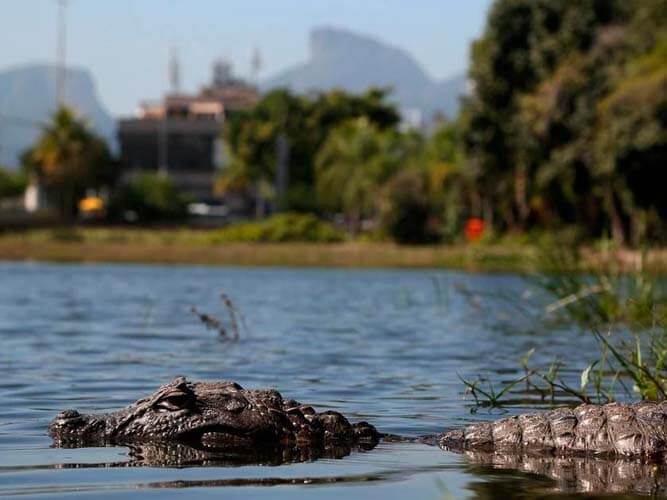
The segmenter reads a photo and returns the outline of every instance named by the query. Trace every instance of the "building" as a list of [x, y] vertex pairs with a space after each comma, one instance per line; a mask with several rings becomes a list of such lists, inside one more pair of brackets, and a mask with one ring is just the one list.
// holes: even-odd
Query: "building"
[[214, 65], [212, 83], [195, 95], [188, 95], [177, 92], [169, 93], [162, 101], [142, 103], [136, 117], [120, 120], [118, 128], [121, 164], [124, 179], [146, 172], [158, 172], [170, 177], [177, 186], [196, 200], [203, 201], [211, 198], [214, 180], [224, 161], [221, 133], [223, 123], [231, 114], [254, 106], [260, 98], [254, 87], [241, 80], [234, 78], [229, 64], [221, 61]]

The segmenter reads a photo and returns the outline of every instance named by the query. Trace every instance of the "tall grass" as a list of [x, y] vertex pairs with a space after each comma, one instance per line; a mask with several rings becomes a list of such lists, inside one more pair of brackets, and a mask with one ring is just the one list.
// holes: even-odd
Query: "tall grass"
[[533, 275], [527, 278], [530, 283], [553, 300], [544, 306], [544, 313], [567, 321], [580, 323], [585, 326], [593, 326], [621, 324], [635, 330], [641, 330], [659, 324], [665, 324], [667, 319], [667, 288], [664, 280], [660, 280], [646, 269], [646, 252], [642, 253], [634, 269], [628, 272], [623, 264], [608, 251], [603, 259], [603, 264], [593, 267], [588, 260], [582, 258], [578, 248], [555, 247], [541, 249], [538, 254], [539, 268], [549, 272]]
[[[564, 394], [585, 402], [604, 402], [621, 399], [667, 400], [667, 282], [646, 270], [644, 253], [631, 271], [627, 272], [627, 263], [617, 260], [615, 252], [601, 252], [603, 265], [599, 262], [593, 267], [587, 259], [583, 259], [577, 249], [554, 245], [540, 250], [537, 267], [549, 271], [526, 276], [526, 283], [537, 292], [529, 295], [540, 302], [532, 304], [532, 309], [539, 312], [531, 318], [551, 327], [566, 324], [576, 324], [583, 333], [595, 337], [598, 349], [581, 373], [579, 387], [571, 387], [558, 376], [561, 369], [570, 368], [561, 360], [555, 360], [547, 370], [528, 367], [530, 352], [521, 363], [526, 375], [499, 388], [482, 389], [481, 379], [463, 382], [478, 404], [482, 395], [484, 405], [498, 406], [520, 380], [529, 388], [555, 403], [555, 393]], [[540, 347], [543, 353], [549, 348], [545, 345]], [[573, 336], [573, 349], [578, 343]], [[505, 303], [509, 297], [501, 297]]]

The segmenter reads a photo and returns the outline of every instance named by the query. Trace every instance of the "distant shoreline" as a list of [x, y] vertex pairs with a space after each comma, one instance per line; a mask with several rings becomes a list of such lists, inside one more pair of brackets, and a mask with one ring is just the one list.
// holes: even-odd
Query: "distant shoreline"
[[227, 266], [275, 266], [298, 267], [365, 268], [443, 268], [473, 271], [528, 271], [525, 261], [530, 251], [519, 252], [491, 248], [480, 251], [462, 247], [405, 247], [381, 243], [228, 243], [216, 245], [205, 245], [178, 243], [124, 243], [102, 242], [54, 242], [6, 241], [0, 237], [0, 261], [36, 261], [70, 263], [107, 262], [112, 263], [176, 264]]
[[[389, 243], [364, 243], [360, 242], [328, 243], [234, 243], [212, 244], [198, 238], [199, 232], [177, 231], [144, 231], [96, 234], [88, 235], [83, 239], [61, 240], [50, 236], [45, 232], [31, 232], [0, 235], [0, 261], [34, 261], [80, 263], [95, 262], [161, 264], [191, 264], [225, 266], [267, 266], [357, 268], [436, 268], [483, 272], [527, 272], [540, 270], [536, 261], [537, 249], [529, 245], [487, 244], [467, 244], [428, 246], [401, 246]], [[623, 249], [610, 255], [587, 249], [583, 252], [586, 265], [595, 268], [603, 267], [610, 257], [626, 271], [634, 271], [641, 260], [641, 252]], [[654, 249], [645, 254], [644, 269], [652, 273], [667, 274], [667, 249]]]

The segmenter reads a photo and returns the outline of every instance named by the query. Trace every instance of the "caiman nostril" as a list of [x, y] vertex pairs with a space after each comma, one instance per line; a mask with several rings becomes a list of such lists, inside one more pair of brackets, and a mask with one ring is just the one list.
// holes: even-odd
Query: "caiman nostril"
[[59, 413], [56, 418], [60, 420], [66, 420], [75, 419], [81, 417], [80, 413], [78, 411], [74, 410], [66, 410]]

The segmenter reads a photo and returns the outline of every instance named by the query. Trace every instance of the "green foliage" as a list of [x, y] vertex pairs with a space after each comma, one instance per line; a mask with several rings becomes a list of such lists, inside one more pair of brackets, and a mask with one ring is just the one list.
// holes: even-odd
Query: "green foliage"
[[[600, 349], [600, 356], [595, 362], [600, 368], [597, 387], [598, 395], [604, 386], [605, 400], [614, 399], [613, 387], [618, 378], [623, 385], [623, 380], [630, 379], [633, 383], [632, 391], [644, 399], [667, 399], [667, 284], [644, 270], [642, 264], [633, 273], [622, 273], [619, 266], [612, 258], [602, 270], [573, 273], [578, 257], [575, 252], [552, 251], [542, 258], [554, 272], [534, 278], [534, 283], [555, 300], [544, 307], [546, 314], [556, 315], [562, 320], [578, 323], [596, 336]], [[613, 331], [618, 328], [618, 335], [603, 335], [598, 329], [603, 327]]]
[[[225, 129], [225, 140], [231, 155], [231, 165], [224, 171], [218, 184], [218, 190], [222, 192], [237, 191], [252, 193], [286, 209], [315, 211], [319, 208], [316, 199], [311, 195], [314, 182], [314, 163], [316, 154], [332, 129], [349, 120], [362, 117], [381, 129], [395, 127], [400, 119], [393, 107], [385, 102], [385, 90], [372, 89], [358, 96], [336, 91], [321, 94], [314, 97], [296, 96], [284, 90], [277, 90], [266, 94], [256, 107], [233, 117]], [[260, 192], [260, 184], [274, 185], [276, 177], [278, 142], [281, 135], [288, 145], [289, 191], [284, 200], [276, 200], [274, 192]]]
[[554, 228], [566, 223], [586, 226], [593, 237], [609, 232], [618, 243], [636, 243], [646, 236], [660, 237], [667, 206], [656, 185], [667, 149], [665, 107], [667, 58], [663, 47], [667, 25], [664, 3], [654, 0], [607, 1], [584, 0], [496, 0], [491, 10], [484, 35], [474, 44], [470, 74], [475, 87], [462, 112], [463, 138], [469, 170], [474, 174], [486, 219], [503, 229], [527, 229], [533, 225]]
[[361, 219], [374, 215], [377, 210], [377, 197], [382, 186], [401, 166], [405, 154], [400, 135], [395, 131], [381, 131], [364, 117], [348, 122], [333, 130], [321, 148], [316, 159], [316, 190], [321, 204], [325, 209], [335, 212], [343, 212], [347, 217], [354, 234], [360, 230]]
[[0, 167], [0, 199], [16, 197], [22, 195], [27, 185], [27, 180], [25, 175], [20, 172], [15, 172], [11, 170]]
[[[667, 201], [660, 182], [667, 152], [667, 11], [662, 0], [496, 0], [492, 6], [483, 35], [473, 44], [470, 71], [472, 89], [456, 122], [441, 125], [432, 134], [399, 131], [397, 110], [385, 102], [386, 92], [376, 89], [357, 96], [338, 91], [300, 97], [283, 90], [268, 93], [255, 108], [232, 117], [224, 131], [231, 161], [218, 182], [219, 191], [241, 193], [263, 213], [263, 207], [321, 214], [342, 214], [354, 235], [367, 226], [405, 242], [430, 241], [436, 236], [447, 242], [459, 240], [466, 218], [483, 217], [487, 235], [580, 227], [587, 238], [612, 237], [616, 243], [637, 246], [643, 241], [667, 241]], [[278, 193], [276, 165], [280, 144], [287, 144], [289, 180], [287, 193]]]
[[393, 176], [384, 189], [384, 201], [381, 216], [381, 223], [386, 232], [394, 240], [400, 243], [409, 244], [429, 243], [437, 240], [438, 236], [434, 220], [433, 207], [429, 200], [428, 181], [425, 170], [404, 170]]
[[[595, 337], [600, 351], [591, 353], [591, 363], [581, 371], [581, 383], [579, 388], [566, 384], [559, 374], [564, 368], [569, 373], [580, 368], [569, 366], [562, 360], [555, 360], [547, 370], [530, 367], [528, 363], [532, 351], [520, 362], [525, 374], [527, 393], [539, 393], [543, 399], [549, 396], [554, 404], [556, 392], [574, 397], [583, 402], [603, 402], [612, 401], [620, 397], [659, 400], [667, 399], [667, 281], [645, 270], [643, 260], [629, 273], [616, 253], [609, 251], [594, 267], [582, 267], [582, 262], [591, 262], [590, 257], [584, 258], [575, 250], [568, 250], [562, 239], [555, 239], [540, 251], [539, 267], [549, 271], [524, 278], [530, 286], [520, 302], [515, 295], [493, 295], [494, 301], [502, 301], [531, 321], [530, 326], [531, 331], [558, 326], [577, 326], [569, 331], [574, 335], [578, 332]], [[512, 382], [483, 393], [478, 390], [480, 379], [464, 382], [469, 391], [475, 388], [477, 404], [496, 405], [495, 395], [511, 393], [516, 384]], [[479, 290], [474, 296], [483, 296], [484, 292]]]
[[72, 110], [61, 106], [53, 115], [50, 122], [44, 128], [35, 145], [23, 155], [24, 167], [28, 172], [37, 176], [45, 188], [49, 197], [59, 210], [62, 216], [68, 217], [76, 212], [77, 202], [87, 188], [93, 188], [109, 184], [114, 180], [110, 153], [104, 141], [94, 134], [83, 120], [78, 118]]
[[272, 243], [295, 242], [311, 242], [328, 243], [342, 241], [343, 237], [340, 232], [336, 231], [331, 225], [320, 220], [312, 214], [284, 213], [272, 216], [265, 220], [260, 222], [234, 224], [216, 232], [210, 236], [210, 243], [243, 242], [267, 242]]
[[529, 282], [538, 289], [546, 293], [551, 301], [543, 307], [545, 313], [560, 320], [570, 322], [575, 321], [588, 328], [622, 324], [635, 331], [650, 328], [656, 324], [667, 324], [667, 284], [645, 270], [643, 262], [631, 273], [626, 273], [613, 256], [609, 257], [602, 269], [582, 268], [582, 258], [578, 249], [552, 243], [550, 247], [543, 247], [540, 252], [538, 266], [550, 272], [529, 277]]
[[109, 208], [110, 218], [119, 220], [126, 219], [130, 216], [130, 220], [136, 218], [139, 222], [176, 221], [185, 218], [187, 211], [188, 198], [180, 192], [169, 178], [155, 174], [143, 174], [131, 180], [126, 184], [118, 188], [110, 201]]
[[459, 123], [446, 123], [440, 125], [427, 140], [420, 155], [413, 155], [412, 164], [425, 171], [427, 179], [427, 197], [430, 208], [430, 223], [428, 231], [433, 235], [437, 233], [446, 241], [454, 241], [460, 236], [464, 218], [476, 213], [477, 198], [473, 180], [469, 172], [462, 168], [465, 161], [461, 145], [460, 130]]

